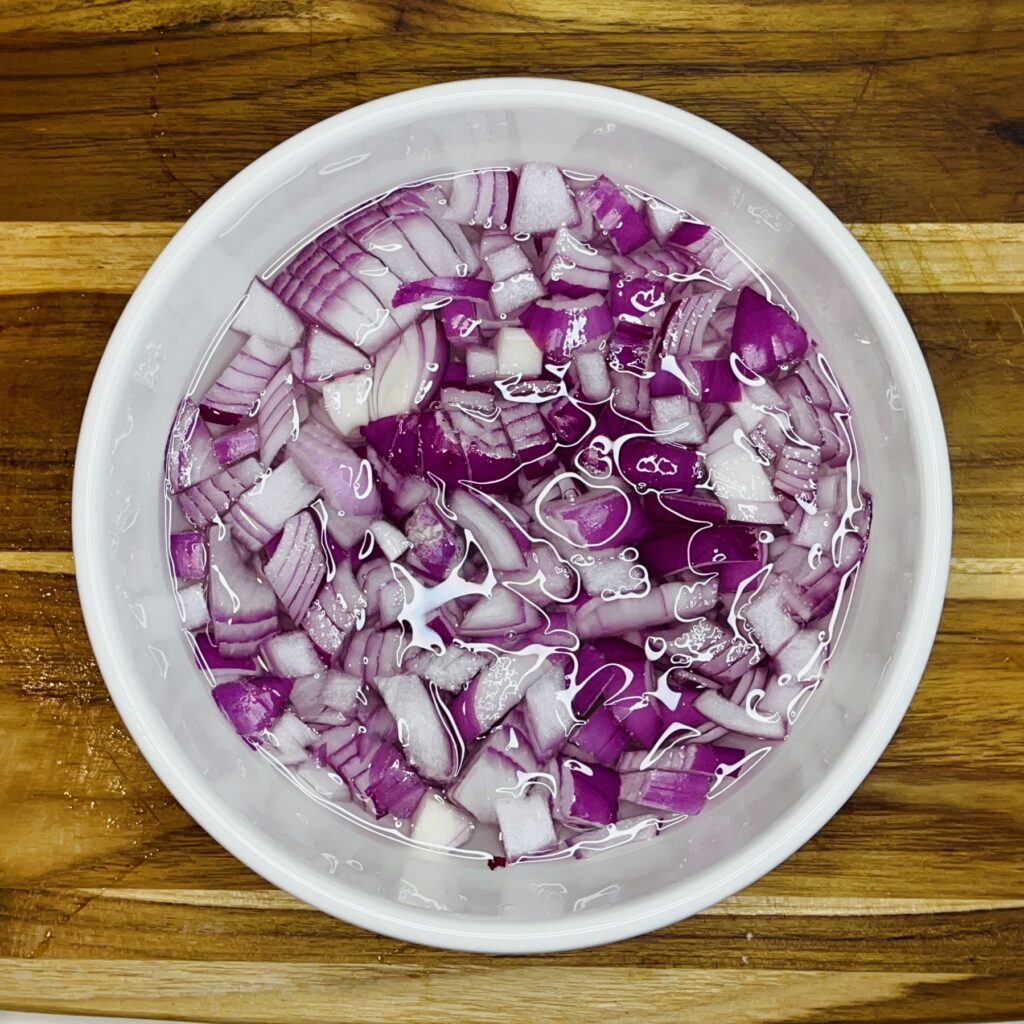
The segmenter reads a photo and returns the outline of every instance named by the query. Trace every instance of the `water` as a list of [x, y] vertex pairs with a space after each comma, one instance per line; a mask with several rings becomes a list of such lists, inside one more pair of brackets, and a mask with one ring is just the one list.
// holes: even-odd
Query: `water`
[[[548, 171], [519, 170], [518, 206], [510, 205], [511, 167], [444, 176], [378, 197], [314, 231], [274, 262], [218, 332], [197, 369], [189, 393], [201, 408], [178, 420], [168, 530], [209, 532], [209, 560], [175, 581], [190, 640], [224, 710], [259, 751], [325, 807], [397, 840], [499, 862], [589, 856], [654, 837], [718, 799], [783, 741], [823, 679], [839, 638], [865, 546], [871, 502], [863, 491], [850, 409], [832, 368], [815, 342], [799, 355], [787, 348], [781, 369], [747, 364], [733, 335], [745, 303], [768, 297], [775, 338], [796, 337], [799, 303], [727, 238], [681, 209], [636, 188], [601, 195], [596, 175], [568, 171], [548, 192], [529, 193]], [[649, 222], [688, 241], [685, 247], [648, 242], [628, 251], [627, 236]], [[556, 215], [560, 204], [581, 222], [555, 235], [515, 228]], [[287, 705], [259, 683], [267, 676], [297, 677]], [[441, 279], [412, 302], [399, 303], [401, 281]], [[567, 312], [532, 304], [555, 291]], [[301, 316], [282, 311], [263, 284]]]

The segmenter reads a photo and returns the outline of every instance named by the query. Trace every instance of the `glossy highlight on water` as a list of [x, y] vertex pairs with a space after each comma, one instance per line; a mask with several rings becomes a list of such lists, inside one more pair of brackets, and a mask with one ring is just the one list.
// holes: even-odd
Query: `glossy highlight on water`
[[711, 225], [632, 186], [544, 163], [464, 172], [391, 190], [308, 236], [252, 285], [180, 405], [168, 439], [169, 554], [182, 621], [219, 707], [244, 739], [340, 815], [408, 842], [493, 863], [585, 856], [652, 837], [716, 800], [783, 741], [826, 674], [867, 544], [871, 501], [862, 488], [850, 407], [822, 350], [797, 319], [798, 304]]

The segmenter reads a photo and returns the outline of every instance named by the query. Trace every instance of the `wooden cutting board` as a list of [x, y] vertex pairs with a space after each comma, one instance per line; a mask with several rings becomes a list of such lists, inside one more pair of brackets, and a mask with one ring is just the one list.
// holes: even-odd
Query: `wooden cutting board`
[[[4, 0], [0, 23], [0, 1008], [251, 1022], [571, 1022], [613, 1018], [674, 1022], [705, 1012], [721, 1022], [1003, 1020], [1024, 1014], [1024, 511], [1024, 7], [1016, 0], [962, 2], [619, 0]], [[521, 959], [476, 958], [406, 945], [333, 921], [270, 887], [210, 841], [157, 782], [124, 730], [94, 665], [77, 605], [70, 548], [70, 484], [76, 434], [92, 373], [128, 294], [175, 227], [224, 181], [267, 148], [331, 113], [394, 90], [478, 74], [558, 74], [636, 90], [710, 118], [761, 148], [810, 185], [854, 229], [889, 279], [913, 322], [938, 388], [949, 434], [956, 492], [954, 563], [942, 628], [918, 696], [887, 754], [842, 812], [801, 851], [755, 886], [697, 917], [649, 936], [597, 950]]]

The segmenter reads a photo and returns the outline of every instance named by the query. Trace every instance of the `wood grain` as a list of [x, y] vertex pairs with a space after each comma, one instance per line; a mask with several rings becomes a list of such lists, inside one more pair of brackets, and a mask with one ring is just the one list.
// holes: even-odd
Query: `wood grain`
[[[1004, 560], [1024, 558], [1024, 535], [1020, 527], [1020, 510], [1024, 503], [1024, 481], [1018, 437], [1024, 436], [1024, 407], [1011, 390], [1024, 384], [1024, 302], [1019, 295], [965, 294], [900, 295], [928, 360], [945, 418], [956, 483], [954, 554], [959, 558], [994, 559], [992, 588], [1019, 590], [1019, 579]], [[66, 551], [70, 549], [70, 490], [75, 441], [95, 366], [124, 304], [125, 296], [94, 292], [61, 292], [0, 296], [0, 341], [10, 373], [0, 376], [0, 550]], [[42, 395], [47, 397], [45, 416], [39, 406]]]
[[73, 554], [69, 551], [31, 551], [27, 552], [9, 551], [0, 551], [0, 572], [6, 571], [25, 572], [62, 575], [74, 575], [75, 569]]
[[[584, 20], [573, 10], [538, 0], [518, 0], [514, 3], [485, 0], [432, 0], [431, 4], [383, 0], [323, 0], [313, 5], [304, 0], [127, 0], [114, 4], [105, 0], [9, 0], [0, 14], [0, 33], [60, 31], [112, 33], [163, 30], [201, 29], [204, 33], [233, 32], [240, 29], [288, 33], [356, 28], [366, 32], [433, 29], [442, 22], [451, 32], [534, 33], [570, 28], [585, 33], [617, 28], [631, 32], [648, 27], [697, 31], [713, 25], [716, 31], [756, 30], [779, 35], [791, 32], [795, 25], [805, 32], [833, 33], [851, 28], [851, 6], [845, 2], [800, 0], [785, 4], [785, 18], [778, 17], [779, 5], [768, 2], [744, 3], [727, 0], [680, 5], [669, 0], [648, 0], [642, 7], [612, 0], [598, 0], [588, 5]], [[1019, 4], [1008, 0], [966, 6], [946, 0], [925, 4], [895, 5], [887, 0], [864, 0], [856, 6], [856, 26], [863, 31], [903, 31], [942, 30], [950, 39], [1022, 22]]]
[[[872, 901], [952, 901], [955, 911], [966, 897], [985, 908], [1024, 900], [1024, 786], [1024, 735], [1018, 724], [1024, 711], [1024, 646], [1019, 644], [1020, 602], [949, 602], [927, 674], [904, 722], [882, 760], [843, 813], [793, 858], [759, 883], [748, 895]], [[0, 601], [7, 612], [0, 650], [0, 807], [16, 806], [36, 826], [25, 830], [14, 816], [0, 815], [0, 892], [42, 890], [239, 888], [265, 890], [267, 885], [240, 868], [204, 836], [152, 775], [110, 704], [83, 632], [72, 577], [9, 571], [0, 575]], [[0, 907], [0, 955], [20, 933]], [[964, 665], [970, 665], [971, 686], [964, 687]], [[985, 742], [963, 743], [964, 736], [985, 738]]]
[[[630, 1011], [644, 1021], [668, 1023], [713, 1004], [715, 1013], [744, 1024], [792, 1020], [793, 1007], [835, 1021], [857, 1019], [868, 1001], [890, 1020], [917, 1020], [906, 1012], [911, 998], [917, 1006], [941, 1001], [947, 1012], [969, 1013], [979, 1005], [979, 991], [969, 973], [836, 971], [749, 970], [750, 956], [745, 965], [737, 955], [733, 967], [710, 972], [686, 967], [582, 966], [559, 972], [559, 1000], [550, 997], [551, 973], [561, 961], [530, 965], [508, 960], [489, 969], [464, 961], [434, 969], [413, 966], [386, 971], [349, 964], [298, 965], [231, 962], [116, 964], [101, 960], [78, 963], [7, 965], [0, 962], [0, 983], [7, 982], [13, 1004], [25, 1008], [53, 1004], [39, 995], [43, 978], [55, 982], [69, 997], [60, 1004], [67, 1010], [134, 1012], [137, 1007], [173, 1005], [189, 1016], [214, 1021], [244, 1019], [252, 1022], [337, 1021], [340, 1000], [345, 1007], [344, 1021], [443, 1024], [459, 1019], [485, 1023], [507, 1021], [511, 1009], [524, 1020], [542, 1019], [560, 1024], [578, 1021], [578, 1007], [605, 1020], [620, 1009], [627, 991]], [[980, 1000], [982, 1007], [1013, 996], [1006, 978], [987, 979], [990, 996]], [[113, 995], [120, 990], [137, 994], [127, 997]], [[387, 995], [381, 999], [381, 986], [386, 978]]]
[[[1024, 599], [1024, 559], [1008, 559], [952, 558], [947, 596], [952, 599], [995, 600]], [[75, 564], [71, 551], [0, 551], [0, 572], [8, 571], [64, 575], [75, 575]]]
[[[398, 90], [472, 75], [551, 75], [631, 88], [708, 117], [761, 148], [805, 181], [845, 220], [862, 222], [1013, 221], [1022, 218], [1019, 84], [1024, 32], [1019, 17], [988, 17], [989, 4], [968, 17], [962, 30], [860, 27], [851, 9], [846, 27], [806, 32], [794, 21], [792, 30], [767, 37], [758, 25], [680, 29], [644, 17], [643, 7], [621, 8], [636, 28], [627, 32], [603, 26], [582, 35], [575, 25], [537, 33], [522, 19], [514, 33], [486, 34], [473, 11], [434, 16], [432, 5], [419, 2], [400, 6], [399, 29], [374, 27], [334, 33], [267, 32], [203, 30], [47, 34], [21, 31], [0, 36], [0, 117], [4, 117], [5, 145], [0, 148], [0, 220], [181, 220], [233, 173], [271, 146], [339, 109]], [[478, 7], [514, 13], [516, 5], [477, 0]], [[420, 25], [407, 29], [403, 18], [420, 10]], [[450, 31], [453, 21], [468, 31]]]
[[[108, 294], [127, 294], [134, 290], [147, 269], [181, 224], [162, 222], [0, 222], [0, 295], [69, 291], [101, 291]], [[898, 294], [973, 293], [1024, 294], [1024, 224], [921, 224], [854, 224], [848, 225]]]
[[[1024, 7], [1013, 0], [913, 3], [890, 0], [722, 0], [564, 3], [536, 0], [6, 0], [0, 10], [0, 609], [0, 1008], [232, 1022], [564, 1022], [621, 1015], [662, 1023], [709, 1011], [734, 1022], [973, 1021], [1024, 1018], [1024, 645], [1024, 283]], [[697, 917], [639, 939], [598, 950], [513, 960], [446, 953], [385, 939], [330, 919], [271, 887], [210, 840], [154, 777], [113, 709], [91, 654], [78, 608], [70, 543], [70, 485], [78, 426], [95, 366], [128, 294], [181, 221], [243, 165], [293, 132], [352, 104], [407, 87], [480, 74], [572, 76], [635, 89], [706, 116], [759, 146], [810, 185], [852, 228], [894, 287], [918, 335], [943, 407], [954, 474], [956, 529], [948, 599], [930, 665], [904, 722], [878, 765], [844, 809], [798, 853], [755, 885]]]

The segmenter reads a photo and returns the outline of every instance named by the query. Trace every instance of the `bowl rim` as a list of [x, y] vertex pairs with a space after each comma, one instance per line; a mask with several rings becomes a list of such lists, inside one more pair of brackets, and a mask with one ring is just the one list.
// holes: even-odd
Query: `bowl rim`
[[[443, 948], [482, 953], [541, 953], [594, 946], [643, 934], [697, 913], [751, 884], [791, 855], [826, 824], [867, 776], [899, 725], [922, 676], [936, 633], [947, 581], [952, 533], [952, 491], [946, 439], [935, 391], [915, 335], [891, 289], [859, 243], [815, 195], [775, 161], [727, 131], [691, 113], [631, 92], [562, 78], [471, 78], [404, 91], [337, 113], [278, 144], [222, 185], [184, 224], [148, 270], [123, 311], [105, 349], [90, 390], [76, 454], [72, 503], [73, 545], [80, 602], [93, 651], [116, 708], [151, 767], [189, 814], [222, 846], [269, 882], [328, 914], [389, 937]], [[874, 305], [887, 354], [902, 375], [912, 444], [921, 469], [922, 517], [918, 537], [920, 571], [914, 581], [903, 641], [893, 656], [891, 681], [846, 748], [818, 784], [758, 838], [707, 871], [698, 889], [686, 878], [643, 898], [546, 921], [525, 923], [481, 915], [441, 914], [403, 905], [387, 897], [350, 891], [336, 878], [329, 887], [297, 857], [268, 849], [259, 829], [223, 801], [177, 749], [169, 732], [135, 697], [131, 676], [122, 665], [120, 636], [107, 625], [111, 586], [105, 558], [102, 517], [96, 514], [106, 476], [93, 471], [104, 420], [111, 413], [105, 397], [125, 365], [135, 325], [169, 270], [242, 192], [254, 190], [268, 173], [317, 144], [366, 122], [409, 112], [412, 108], [438, 106], [450, 112], [465, 105], [546, 101], [584, 102], [655, 122], [665, 131], [761, 175], [763, 187], [801, 230], [834, 253], [850, 288]]]

